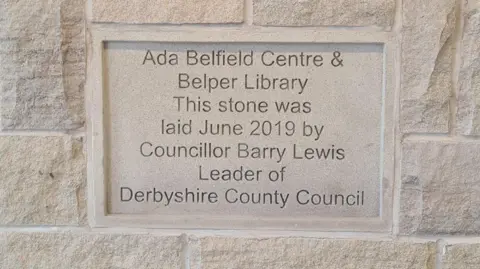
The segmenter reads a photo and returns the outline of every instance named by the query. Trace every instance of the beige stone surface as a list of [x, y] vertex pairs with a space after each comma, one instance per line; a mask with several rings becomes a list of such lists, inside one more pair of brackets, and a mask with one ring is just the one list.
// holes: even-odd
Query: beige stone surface
[[6, 269], [21, 268], [64, 269], [134, 269], [180, 268], [180, 255], [181, 243], [177, 237], [165, 237], [150, 235], [136, 235], [80, 233], [7, 233], [6, 238], [6, 247], [4, 264]]
[[381, 242], [369, 241], [286, 238], [251, 239], [239, 238], [207, 237], [200, 240], [196, 246], [202, 249], [194, 253], [199, 253], [202, 258], [192, 258], [191, 269], [215, 269], [234, 268], [265, 269], [270, 268], [281, 269], [300, 268], [305, 269], [309, 268], [322, 269], [362, 269], [366, 268], [373, 269], [429, 269], [433, 268], [435, 248], [433, 244]]
[[6, 258], [7, 242], [6, 237], [7, 237], [6, 233], [0, 233], [0, 268], [7, 268], [6, 265]]
[[83, 126], [84, 120], [84, 102], [83, 95], [85, 59], [84, 22], [84, 0], [21, 1], [5, 0], [0, 3], [0, 129], [74, 129]]
[[476, 142], [439, 142], [406, 142], [403, 147], [400, 226], [400, 233], [405, 234], [480, 234], [480, 188], [480, 144]]
[[461, 54], [462, 52], [462, 61], [459, 79], [458, 105], [457, 120], [458, 132], [467, 135], [480, 135], [480, 7], [477, 8], [470, 11], [465, 14], [465, 23], [463, 36]]
[[326, 26], [373, 26], [389, 27], [393, 24], [395, 13], [395, 0], [371, 0], [367, 1], [347, 0], [330, 1], [326, 0], [253, 0], [254, 10], [254, 23], [260, 25], [278, 25], [311, 26], [315, 25]]
[[243, 21], [243, 16], [244, 0], [195, 0], [191, 1], [187, 0], [142, 0], [138, 1], [120, 0], [92, 0], [92, 20], [96, 22], [146, 23], [238, 23]]
[[[362, 218], [377, 219], [381, 207], [380, 182], [382, 119], [382, 96], [384, 56], [383, 46], [375, 44], [352, 44], [332, 43], [290, 44], [266, 43], [253, 45], [242, 43], [212, 43], [199, 45], [188, 43], [163, 43], [107, 42], [103, 53], [107, 72], [104, 76], [105, 102], [109, 108], [106, 115], [109, 150], [105, 167], [111, 177], [106, 181], [108, 210], [111, 215], [130, 215], [147, 217], [152, 224], [154, 216], [166, 223], [165, 215], [178, 218], [191, 217], [194, 224], [204, 228], [218, 227], [220, 220], [225, 228], [292, 227], [314, 228], [325, 218]], [[224, 50], [228, 56], [238, 57], [241, 53], [251, 57], [251, 65], [228, 64], [188, 65], [194, 51], [202, 58]], [[301, 54], [324, 58], [322, 65], [310, 63], [302, 66], [272, 66], [274, 57], [285, 55], [297, 57]], [[151, 61], [142, 62], [148, 54], [158, 55], [162, 53], [177, 56], [178, 64], [160, 66]], [[263, 133], [257, 133], [254, 120], [272, 125], [283, 126], [288, 120], [295, 129], [289, 135], [284, 133], [284, 126], [270, 131], [265, 126]], [[285, 111], [277, 108], [293, 100], [312, 108], [304, 113]], [[254, 113], [241, 108], [248, 100], [265, 103], [268, 111]], [[229, 81], [224, 88], [192, 85], [193, 79]], [[177, 121], [188, 125], [186, 133], [169, 134], [166, 125]], [[293, 85], [283, 89], [273, 85], [278, 78], [302, 80], [303, 86]], [[199, 105], [195, 113], [191, 103], [200, 99], [209, 103], [210, 111], [202, 113]], [[284, 168], [285, 176], [277, 182], [268, 172]], [[335, 66], [334, 56], [338, 52], [345, 61], [345, 66]], [[204, 192], [214, 198], [190, 198], [192, 192]], [[314, 125], [315, 135], [306, 135], [305, 125]], [[230, 99], [239, 110], [223, 110]], [[202, 224], [192, 217], [194, 213], [204, 220], [210, 220], [209, 224]], [[235, 134], [228, 131], [235, 123], [241, 131]], [[217, 132], [218, 124], [225, 126], [224, 131]], [[252, 175], [239, 177], [248, 169]], [[155, 192], [155, 197], [147, 197], [146, 192]], [[308, 148], [317, 155], [306, 154]], [[217, 171], [225, 171], [219, 179]]]
[[84, 223], [86, 216], [85, 188], [86, 183], [85, 160], [82, 148], [82, 139], [68, 137], [40, 137], [0, 136], [0, 178], [1, 182], [0, 195], [0, 224], [13, 225], [74, 225]]
[[402, 74], [400, 102], [401, 108], [400, 126], [402, 132], [421, 132], [444, 133], [448, 132], [449, 118], [449, 101], [452, 91], [452, 69], [454, 52], [453, 47], [454, 43], [453, 36], [455, 25], [455, 0], [440, 0], [436, 1], [418, 0], [403, 1], [403, 24], [401, 46]]
[[480, 244], [460, 244], [458, 245], [447, 245], [445, 248], [445, 253], [443, 259], [443, 269], [476, 269], [480, 268]]

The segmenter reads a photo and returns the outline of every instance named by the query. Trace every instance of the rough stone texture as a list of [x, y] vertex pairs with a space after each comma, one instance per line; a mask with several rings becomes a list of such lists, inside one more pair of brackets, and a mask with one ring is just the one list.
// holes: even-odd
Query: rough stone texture
[[457, 120], [458, 132], [467, 135], [480, 135], [480, 7], [469, 12], [465, 16], [465, 23], [462, 44], [462, 61], [459, 79], [458, 108]]
[[462, 244], [460, 245], [450, 245], [446, 246], [446, 250], [443, 259], [443, 269], [476, 269], [480, 268], [480, 244]]
[[453, 35], [455, 27], [455, 0], [438, 0], [434, 1], [422, 0], [403, 1], [402, 54], [401, 111], [400, 125], [403, 132], [423, 132], [444, 133], [448, 132], [449, 120], [449, 101], [452, 91], [452, 77], [454, 50], [453, 51], [454, 41]]
[[137, 1], [123, 0], [93, 0], [92, 11], [93, 16], [92, 20], [96, 22], [146, 23], [170, 23], [174, 24], [181, 23], [238, 23], [243, 21], [243, 16], [244, 0], [141, 0]]
[[480, 234], [480, 144], [476, 142], [405, 142], [403, 149], [400, 224], [400, 232], [404, 234]]
[[374, 25], [388, 28], [393, 24], [395, 13], [395, 0], [372, 0], [368, 1], [346, 0], [331, 1], [327, 0], [254, 0], [254, 24], [263, 25], [306, 26], [369, 26]]
[[201, 260], [202, 266], [192, 264], [191, 269], [212, 269], [237, 268], [262, 269], [271, 268], [277, 269], [304, 268], [327, 269], [362, 269], [366, 268], [373, 269], [429, 269], [433, 268], [435, 248], [433, 244], [421, 244], [347, 240], [330, 240], [308, 239], [282, 238], [258, 239], [210, 237], [200, 239], [201, 259], [192, 259], [196, 262]]
[[0, 268], [7, 268], [6, 263], [6, 252], [7, 248], [6, 247], [7, 243], [6, 236], [7, 238], [6, 233], [1, 233], [0, 231]]
[[83, 92], [85, 72], [84, 9], [84, 0], [57, 0], [47, 1], [3, 0], [0, 5], [0, 129], [73, 129], [83, 126], [84, 120], [84, 107]]
[[36, 137], [0, 136], [0, 178], [1, 182], [0, 195], [0, 224], [13, 225], [41, 225], [73, 225], [86, 223], [86, 205], [85, 196], [86, 180], [85, 161], [82, 148], [82, 139], [67, 137]]
[[6, 238], [6, 250], [5, 269], [22, 268], [61, 269], [102, 269], [106, 268], [125, 269], [136, 268], [134, 269], [180, 268], [180, 255], [181, 243], [177, 237], [163, 237], [148, 235], [92, 234], [62, 233], [7, 233]]

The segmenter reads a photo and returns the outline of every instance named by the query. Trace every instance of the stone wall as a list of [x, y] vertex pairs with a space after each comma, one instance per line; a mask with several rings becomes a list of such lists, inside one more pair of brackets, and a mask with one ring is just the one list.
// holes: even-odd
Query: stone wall
[[[480, 269], [480, 0], [336, 0], [133, 0], [2, 0], [0, 6], [0, 268], [205, 268], [295, 268], [462, 269]], [[198, 27], [239, 28], [283, 27], [294, 28], [301, 32], [303, 28], [337, 31], [392, 31], [399, 46], [395, 69], [398, 78], [395, 168], [394, 220], [390, 233], [232, 231], [93, 228], [88, 226], [85, 139], [85, 80], [89, 30], [93, 24], [122, 30], [126, 27], [170, 27], [194, 29]]]

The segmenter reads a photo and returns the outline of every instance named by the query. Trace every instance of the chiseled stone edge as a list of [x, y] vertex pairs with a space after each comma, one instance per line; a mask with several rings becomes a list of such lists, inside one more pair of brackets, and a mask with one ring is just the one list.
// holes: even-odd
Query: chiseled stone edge
[[428, 2], [421, 0], [403, 1], [403, 24], [401, 45], [402, 49], [401, 54], [402, 67], [400, 71], [402, 76], [400, 98], [400, 128], [403, 133], [428, 132], [433, 133], [445, 133], [449, 132], [450, 99], [453, 89], [453, 83], [452, 79], [454, 54], [454, 34], [456, 23], [456, 0], [439, 0]]

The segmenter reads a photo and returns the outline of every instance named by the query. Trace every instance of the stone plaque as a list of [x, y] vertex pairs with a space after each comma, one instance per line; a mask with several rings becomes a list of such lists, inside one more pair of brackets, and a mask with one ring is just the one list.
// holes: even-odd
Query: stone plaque
[[192, 42], [142, 41], [130, 42], [110, 40], [102, 42], [103, 144], [104, 151], [103, 176], [103, 205], [106, 216], [138, 218], [153, 226], [177, 227], [210, 228], [252, 228], [315, 229], [327, 223], [341, 227], [342, 221], [354, 222], [382, 221], [382, 209], [385, 193], [384, 178], [386, 122], [386, 45], [380, 42], [295, 42]]

